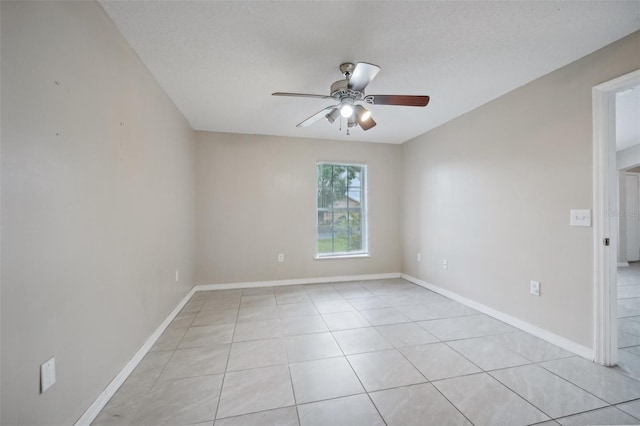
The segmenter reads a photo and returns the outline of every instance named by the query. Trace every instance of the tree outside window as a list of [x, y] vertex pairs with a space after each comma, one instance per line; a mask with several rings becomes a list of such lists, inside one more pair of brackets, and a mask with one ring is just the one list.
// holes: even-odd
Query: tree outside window
[[365, 224], [365, 196], [366, 166], [360, 165], [325, 163], [319, 163], [317, 167], [318, 178], [317, 191], [317, 252], [319, 256], [328, 255], [363, 254], [367, 251], [366, 245]]

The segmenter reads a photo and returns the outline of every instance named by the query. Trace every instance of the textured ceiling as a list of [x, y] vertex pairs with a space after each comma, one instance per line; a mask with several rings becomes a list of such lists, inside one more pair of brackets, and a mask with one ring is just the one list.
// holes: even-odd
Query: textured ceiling
[[[126, 39], [193, 127], [197, 130], [395, 143], [401, 143], [444, 123], [532, 80], [590, 53], [640, 28], [640, 2], [494, 1], [423, 1], [345, 1], [257, 1], [121, 1], [101, 0], [101, 4]], [[331, 83], [342, 78], [338, 68], [339, 63], [360, 61], [377, 64], [383, 69], [366, 90], [367, 94], [406, 94], [431, 95], [431, 102], [426, 108], [379, 106], [370, 107], [379, 125], [366, 132], [357, 127], [347, 137], [337, 124], [322, 120], [307, 128], [296, 128], [296, 124], [330, 104], [330, 100], [271, 97], [272, 92], [281, 91], [328, 94]]]

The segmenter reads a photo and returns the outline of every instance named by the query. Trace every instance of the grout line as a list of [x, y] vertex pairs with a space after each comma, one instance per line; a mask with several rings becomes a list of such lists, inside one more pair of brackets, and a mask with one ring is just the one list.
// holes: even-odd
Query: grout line
[[[294, 404], [295, 405], [287, 405], [280, 407], [271, 408], [263, 410], [257, 411], [248, 412], [246, 413], [229, 416], [223, 418], [219, 418], [213, 419], [214, 423], [216, 421], [232, 419], [236, 419], [243, 416], [255, 414], [271, 412], [283, 409], [290, 408], [296, 408], [298, 407]], [[201, 425], [198, 423], [196, 424], [189, 425], [192, 426]], [[209, 422], [209, 419], [204, 422]]]
[[351, 369], [352, 372], [357, 379], [368, 398], [375, 409], [378, 413], [385, 425], [387, 425], [386, 421], [382, 415], [369, 394], [369, 392], [363, 384], [361, 379], [356, 372], [348, 356], [344, 355], [344, 357], [348, 364]]
[[[452, 341], [442, 341], [442, 343], [466, 360], [471, 364], [476, 367], [481, 371], [479, 372], [486, 372], [483, 368], [463, 354], [447, 343]], [[455, 341], [468, 340], [466, 339], [462, 339], [461, 340], [457, 340]], [[473, 374], [478, 374], [476, 373], [470, 373]]]
[[[531, 402], [492, 375], [491, 372], [512, 368], [520, 367], [519, 366], [507, 367], [490, 370], [485, 370], [479, 367], [482, 372], [461, 375], [430, 381], [401, 351], [402, 348], [409, 347], [424, 346], [422, 345], [417, 345], [398, 347], [389, 348], [384, 350], [394, 350], [400, 353], [404, 359], [424, 377], [426, 381], [425, 383], [397, 386], [383, 389], [376, 391], [368, 392], [356, 372], [348, 357], [352, 355], [358, 355], [379, 352], [382, 350], [373, 350], [354, 354], [346, 355], [342, 347], [335, 337], [334, 333], [345, 331], [362, 329], [367, 328], [373, 328], [380, 334], [377, 328], [392, 325], [408, 324], [412, 323], [417, 325], [426, 332], [432, 334], [418, 323], [442, 320], [450, 320], [482, 314], [488, 316], [480, 312], [466, 315], [452, 317], [436, 318], [425, 320], [413, 320], [409, 318], [410, 321], [402, 323], [374, 325], [369, 321], [365, 319], [370, 325], [366, 327], [360, 327], [335, 330], [331, 330], [328, 326], [326, 321], [323, 315], [338, 314], [345, 312], [340, 312], [321, 314], [298, 315], [283, 317], [280, 316], [279, 306], [284, 306], [292, 304], [290, 303], [278, 304], [277, 295], [275, 291], [276, 286], [272, 287], [276, 303], [275, 307], [278, 311], [279, 317], [271, 320], [278, 319], [280, 326], [280, 335], [277, 337], [263, 337], [241, 342], [233, 342], [238, 324], [252, 322], [261, 322], [266, 320], [262, 319], [258, 320], [242, 321], [238, 320], [240, 308], [242, 310], [242, 299], [245, 297], [270, 297], [272, 294], [262, 294], [254, 295], [250, 294], [245, 296], [241, 289], [239, 306], [235, 308], [236, 314], [236, 318], [234, 323], [218, 324], [205, 324], [194, 326], [195, 318], [203, 312], [226, 310], [234, 310], [228, 308], [208, 310], [202, 310], [209, 300], [215, 300], [218, 291], [237, 291], [235, 290], [202, 290], [202, 293], [212, 293], [205, 296], [198, 310], [188, 314], [195, 314], [189, 326], [185, 327], [185, 331], [175, 348], [171, 349], [163, 349], [163, 351], [172, 351], [171, 355], [146, 393], [134, 414], [134, 419], [141, 407], [151, 393], [151, 390], [155, 387], [167, 366], [175, 356], [175, 351], [188, 348], [179, 348], [186, 335], [188, 330], [192, 328], [233, 324], [233, 330], [227, 355], [226, 362], [216, 408], [214, 422], [217, 418], [221, 401], [222, 393], [224, 386], [230, 360], [232, 345], [236, 343], [252, 342], [266, 340], [279, 339], [283, 344], [285, 351], [286, 363], [289, 374], [289, 378], [297, 417], [300, 423], [300, 415], [298, 409], [298, 405], [293, 384], [291, 369], [291, 364], [307, 363], [322, 360], [336, 358], [340, 358], [340, 356], [329, 357], [297, 362], [295, 363], [290, 362], [285, 342], [285, 338], [325, 333], [331, 333], [333, 340], [337, 345], [342, 353], [341, 357], [345, 359], [361, 385], [364, 392], [367, 396], [384, 422], [386, 422], [371, 397], [370, 393], [395, 389], [404, 388], [429, 383], [452, 405], [466, 418], [471, 421], [433, 384], [445, 380], [476, 374], [486, 374], [520, 397], [520, 398], [546, 415], [551, 418], [550, 416]], [[354, 312], [363, 317], [362, 311], [377, 309], [393, 309], [403, 315], [405, 314], [396, 306], [421, 306], [421, 304], [391, 306], [384, 308], [379, 308], [357, 309], [353, 303], [338, 290], [335, 286], [330, 283], [322, 283], [318, 284], [309, 284], [319, 287], [313, 287], [303, 288], [304, 294], [308, 297], [308, 301], [302, 302], [293, 302], [308, 304], [317, 307], [317, 303], [336, 301], [345, 301], [357, 310], [347, 312]], [[320, 332], [294, 334], [285, 336], [282, 327], [282, 320], [286, 318], [308, 318], [311, 317], [319, 317], [328, 329]], [[613, 407], [619, 409], [615, 404], [611, 404], [579, 386], [567, 379], [542, 366], [541, 363], [552, 360], [546, 360], [538, 362], [534, 362], [521, 355], [505, 346], [499, 345], [504, 349], [532, 362], [524, 365], [538, 365], [563, 380], [594, 396], [608, 405], [591, 410], [568, 415], [563, 417], [571, 416], [589, 412], [608, 407]], [[516, 329], [514, 331], [478, 336], [474, 336], [457, 339], [441, 340], [435, 336], [439, 341], [425, 344], [426, 345], [439, 343], [443, 343], [472, 364], [477, 366], [474, 362], [448, 344], [448, 342], [484, 338], [512, 333], [523, 332], [522, 330]], [[325, 286], [330, 287], [340, 294], [341, 298], [337, 299], [313, 299], [306, 290], [313, 288], [322, 288]], [[383, 300], [390, 296], [394, 296], [393, 292], [383, 291], [388, 289], [395, 284], [375, 286], [375, 290], [360, 286], [370, 293], [370, 296], [351, 298], [355, 300], [369, 299], [374, 297]], [[357, 393], [355, 394], [342, 396], [303, 403], [302, 405], [343, 398], [348, 396], [359, 395], [363, 393]], [[266, 410], [262, 410], [250, 413], [245, 413], [224, 418], [240, 417], [244, 415], [275, 410], [292, 406], [286, 406]], [[277, 364], [260, 367], [252, 367], [234, 371], [244, 371], [268, 367], [282, 366], [285, 364]], [[424, 292], [438, 294], [430, 290], [410, 282], [411, 286]], [[193, 302], [200, 302], [200, 298], [193, 300], [200, 291], [196, 291], [184, 305]], [[256, 305], [243, 308], [263, 308], [275, 305]], [[640, 398], [617, 403], [617, 405], [635, 401], [640, 401]], [[623, 376], [636, 380], [638, 380], [616, 370], [612, 370]], [[404, 289], [397, 293], [401, 297], [408, 296], [403, 293]], [[202, 345], [196, 347], [204, 347], [212, 345]], [[206, 375], [201, 375], [193, 377], [201, 377]], [[183, 312], [178, 312], [177, 317]], [[169, 330], [171, 322], [167, 327]], [[524, 332], [530, 335], [532, 334], [525, 331]], [[353, 286], [357, 286], [354, 281]], [[456, 304], [461, 302], [454, 301]], [[383, 335], [383, 339], [387, 340]]]
[[388, 424], [386, 420], [373, 400], [370, 394], [370, 392], [366, 392], [366, 394], [369, 400], [376, 411], [379, 415], [385, 425], [389, 425]]
[[219, 411], [223, 391], [229, 363], [234, 341], [233, 340], [235, 334], [237, 323], [237, 315], [236, 317], [236, 323], [234, 323], [231, 338], [229, 344], [229, 351], [227, 355], [227, 359], [225, 365], [225, 369], [223, 373], [223, 376], [217, 403], [213, 421], [215, 422], [217, 418]]
[[472, 425], [474, 425], [474, 424], [468, 416], [456, 405], [443, 394], [438, 387], [433, 384], [433, 382], [429, 382], [435, 390], [452, 406]]
[[623, 411], [616, 407], [616, 405], [607, 403], [608, 405], [601, 407], [596, 408], [565, 416], [558, 417], [554, 418], [551, 419], [554, 420], [554, 421], [571, 417], [585, 414], [608, 408], [612, 408], [617, 409], [623, 413], [628, 415], [633, 418], [635, 418], [635, 417]]
[[527, 363], [505, 367], [501, 367], [492, 369], [486, 369], [482, 367], [458, 350], [453, 346], [448, 343], [453, 342], [458, 342], [466, 340], [484, 339], [485, 338], [498, 336], [496, 335], [486, 335], [488, 336], [475, 337], [464, 339], [446, 341], [445, 344], [454, 351], [484, 372], [492, 371], [522, 366], [534, 364], [535, 362], [526, 358], [514, 351], [499, 343], [495, 344], [500, 347], [500, 348], [527, 361]]
[[[295, 409], [298, 422], [298, 425], [302, 425], [301, 424], [300, 416], [298, 408], [298, 404], [296, 402]], [[294, 401], [295, 399], [295, 394], [294, 396]]]
[[[604, 402], [610, 406], [615, 405], [605, 400], [601, 397], [588, 390], [576, 383], [547, 368], [543, 364], [550, 361], [558, 361], [556, 360], [547, 360], [549, 361], [544, 361], [535, 364], [552, 374], [560, 378], [577, 387], [587, 393]], [[579, 355], [575, 355], [568, 358], [562, 358], [557, 360], [561, 360], [573, 358], [582, 359]], [[588, 410], [584, 412], [595, 411], [593, 410]], [[600, 365], [595, 363], [594, 363], [594, 365]], [[604, 406], [600, 408], [605, 408]]]
[[618, 405], [620, 405], [632, 402], [640, 402], [640, 398], [638, 398], [633, 400], [622, 402], [623, 403], [614, 404], [610, 405], [618, 409], [624, 413], [632, 417], [633, 418], [640, 420], [640, 416], [636, 416], [629, 413], [625, 411], [618, 407]]
[[[160, 378], [166, 367], [174, 356], [177, 349], [184, 336], [184, 333], [175, 349], [161, 349], [153, 351], [152, 350], [156, 343], [151, 347], [140, 361], [141, 363], [149, 353], [167, 352], [171, 351], [171, 354], [169, 358], [162, 367], [160, 372], [150, 385], [148, 389], [140, 399], [139, 403], [132, 416], [131, 421], [135, 420], [139, 412], [150, 396], [157, 383], [160, 381]], [[192, 295], [182, 308], [176, 315], [173, 320], [169, 323], [163, 332], [158, 338], [158, 339], [171, 327], [171, 323], [182, 313], [182, 309], [190, 302], [194, 295]], [[135, 368], [127, 378], [128, 379], [135, 372]], [[127, 380], [126, 380], [121, 384], [124, 385]], [[111, 398], [118, 392], [116, 391]], [[141, 364], [139, 362], [136, 368]], [[103, 408], [100, 412], [104, 411], [104, 406]], [[185, 329], [185, 333], [188, 327]]]
[[282, 343], [285, 350], [285, 356], [287, 359], [287, 370], [289, 374], [289, 380], [291, 387], [292, 394], [293, 398], [297, 417], [299, 426], [301, 424], [300, 417], [298, 409], [298, 405], [296, 396], [295, 389], [293, 382], [293, 379], [291, 371], [291, 364], [289, 361], [288, 350], [285, 342], [284, 341], [284, 337], [282, 337]]
[[487, 375], [498, 383], [503, 386], [528, 404], [538, 410], [546, 416], [548, 417], [547, 421], [555, 418], [543, 410], [543, 409], [527, 399], [522, 395], [514, 389], [513, 389], [488, 372], [483, 373]]

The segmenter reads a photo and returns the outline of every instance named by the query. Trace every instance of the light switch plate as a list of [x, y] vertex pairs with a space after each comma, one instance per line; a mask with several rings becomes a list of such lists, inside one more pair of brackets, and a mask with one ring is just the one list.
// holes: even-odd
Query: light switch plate
[[591, 226], [591, 209], [570, 209], [570, 226], [574, 226], [589, 227]]
[[55, 362], [55, 358], [53, 357], [40, 366], [40, 370], [41, 369], [40, 373], [41, 383], [41, 393], [43, 393], [51, 387], [56, 381]]

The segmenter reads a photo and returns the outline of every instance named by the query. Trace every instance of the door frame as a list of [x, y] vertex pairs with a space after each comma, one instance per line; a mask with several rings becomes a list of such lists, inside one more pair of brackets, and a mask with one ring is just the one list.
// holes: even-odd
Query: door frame
[[[593, 267], [594, 279], [594, 362], [608, 366], [615, 365], [617, 361], [617, 255], [618, 229], [618, 174], [616, 162], [615, 131], [615, 93], [640, 84], [640, 69], [593, 87], [592, 91], [593, 111], [593, 179], [594, 237], [593, 241], [594, 261]], [[604, 240], [609, 238], [609, 245], [605, 245]]]

